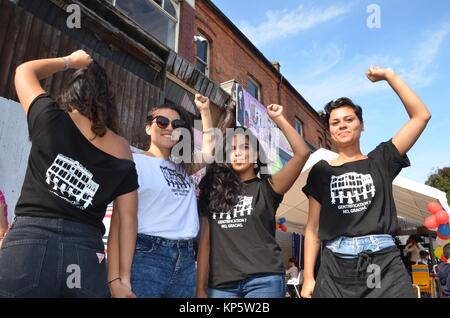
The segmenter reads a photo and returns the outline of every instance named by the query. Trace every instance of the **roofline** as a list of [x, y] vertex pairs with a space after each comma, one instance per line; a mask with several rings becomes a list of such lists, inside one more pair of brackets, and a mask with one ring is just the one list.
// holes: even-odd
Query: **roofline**
[[[201, 0], [211, 9], [234, 31], [236, 35], [240, 37], [243, 41], [269, 68], [274, 74], [278, 76], [282, 75], [263, 54], [247, 37], [222, 11], [210, 0]], [[283, 82], [300, 100], [314, 115], [321, 125], [322, 125], [321, 119], [318, 113], [306, 100], [292, 85], [283, 75]]]

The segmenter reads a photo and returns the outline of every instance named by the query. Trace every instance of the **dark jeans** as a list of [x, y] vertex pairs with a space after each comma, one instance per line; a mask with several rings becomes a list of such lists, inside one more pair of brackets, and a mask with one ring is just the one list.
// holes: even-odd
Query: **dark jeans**
[[196, 278], [195, 254], [193, 240], [171, 240], [159, 237], [151, 236], [138, 233], [131, 274], [131, 283], [133, 290], [137, 297], [142, 298], [195, 298]]
[[29, 297], [33, 298], [52, 297], [109, 297], [109, 290], [107, 282], [106, 263], [101, 231], [95, 227], [62, 219], [34, 217], [17, 217], [5, 238], [0, 253], [0, 297]]

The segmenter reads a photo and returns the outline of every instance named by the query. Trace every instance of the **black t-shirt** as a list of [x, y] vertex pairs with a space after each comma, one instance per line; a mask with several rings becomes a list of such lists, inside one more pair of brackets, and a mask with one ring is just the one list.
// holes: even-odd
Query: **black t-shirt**
[[137, 174], [134, 162], [130, 160], [120, 159], [102, 151], [89, 142], [79, 130], [68, 114], [59, 108], [56, 102], [47, 94], [41, 94], [31, 103], [27, 117], [30, 136], [32, 144], [22, 191], [16, 207], [15, 214], [19, 216], [28, 216], [62, 218], [99, 227], [104, 234], [105, 229], [102, 221], [108, 204], [118, 196], [134, 191], [138, 188]]
[[303, 191], [307, 196], [312, 195], [321, 205], [319, 227], [319, 238], [323, 241], [331, 240], [341, 236], [354, 237], [375, 234], [395, 234], [398, 228], [397, 214], [392, 191], [392, 183], [395, 177], [400, 173], [401, 169], [410, 165], [407, 155], [402, 156], [390, 140], [382, 143], [369, 153], [367, 159], [345, 163], [339, 166], [331, 166], [327, 161], [322, 160], [315, 164], [310, 172]]
[[209, 288], [223, 288], [232, 283], [246, 278], [253, 275], [262, 274], [284, 273], [281, 250], [275, 239], [275, 217], [276, 211], [284, 196], [278, 194], [274, 191], [267, 178], [263, 179], [257, 178], [244, 182], [243, 192], [234, 208], [230, 211], [222, 213], [208, 213], [210, 225], [210, 263]]

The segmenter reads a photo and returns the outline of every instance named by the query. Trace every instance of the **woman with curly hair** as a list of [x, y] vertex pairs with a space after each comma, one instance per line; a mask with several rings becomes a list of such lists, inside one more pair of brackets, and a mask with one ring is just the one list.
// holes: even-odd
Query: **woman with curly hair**
[[[360, 138], [363, 127], [362, 109], [348, 98], [340, 98], [327, 104], [325, 108], [325, 124], [338, 148], [339, 157], [331, 161], [321, 160], [312, 167], [306, 185], [302, 190], [309, 198], [309, 214], [305, 232], [305, 249], [304, 282], [301, 293], [302, 297], [331, 297], [335, 298], [360, 297], [414, 297], [410, 278], [400, 256], [400, 252], [392, 236], [399, 228], [393, 195], [392, 182], [402, 169], [410, 164], [406, 154], [417, 140], [425, 128], [431, 116], [429, 111], [417, 95], [392, 70], [371, 66], [366, 74], [371, 82], [387, 81], [400, 98], [410, 118], [407, 122], [390, 140], [381, 143], [367, 155], [363, 155], [360, 149]], [[316, 259], [322, 244], [323, 246], [320, 268], [316, 280], [314, 274]]]
[[[136, 191], [138, 187], [136, 170], [127, 141], [117, 134], [117, 113], [105, 71], [86, 52], [79, 50], [66, 57], [35, 60], [24, 63], [16, 69], [15, 86], [19, 100], [26, 114], [30, 137], [32, 144], [23, 187], [15, 211], [16, 218], [4, 240], [0, 252], [0, 297], [109, 297], [104, 246], [102, 240], [105, 229], [102, 222], [108, 204], [114, 200], [120, 211], [121, 227], [120, 245], [126, 246], [120, 255], [121, 269], [121, 283], [130, 289], [130, 273], [136, 235]], [[39, 81], [70, 68], [76, 69], [57, 103], [42, 88]]]
[[262, 176], [264, 166], [267, 162], [264, 158], [262, 149], [254, 136], [248, 131], [237, 128], [226, 143], [229, 164], [215, 164], [208, 167], [206, 174], [200, 184], [200, 210], [202, 214], [197, 273], [197, 297], [228, 298], [280, 298], [285, 297], [285, 282], [281, 251], [275, 239], [275, 215], [284, 195], [291, 187], [299, 175], [310, 153], [307, 145], [283, 115], [283, 106], [271, 104], [267, 108], [268, 114], [286, 136], [293, 151], [294, 155], [279, 172], [271, 176]]

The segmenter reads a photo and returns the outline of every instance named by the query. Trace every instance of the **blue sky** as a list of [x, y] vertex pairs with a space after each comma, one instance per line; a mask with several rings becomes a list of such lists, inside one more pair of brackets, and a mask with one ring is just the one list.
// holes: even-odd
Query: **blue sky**
[[[304, 1], [284, 0], [212, 0], [216, 5], [240, 28], [269, 60], [280, 61], [282, 74], [288, 79], [316, 110], [322, 109], [324, 104], [339, 97], [348, 96], [364, 108], [365, 129], [361, 142], [362, 152], [367, 153], [379, 143], [392, 137], [408, 119], [405, 109], [396, 95], [386, 83], [372, 83], [363, 75], [370, 64], [393, 68], [421, 97], [432, 113], [432, 118], [422, 136], [409, 153], [412, 166], [402, 171], [401, 175], [423, 183], [435, 168], [450, 166], [450, 0], [427, 1], [421, 0], [362, 0], [346, 1], [308, 0]], [[370, 4], [376, 4], [380, 10], [381, 28], [371, 28], [367, 27], [367, 20], [373, 11], [367, 12]]]

